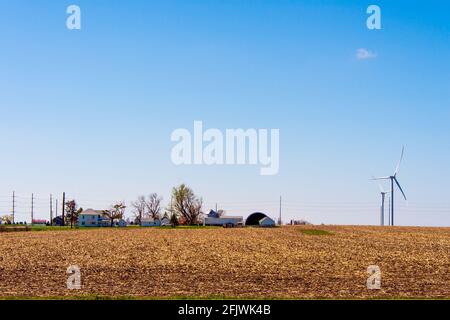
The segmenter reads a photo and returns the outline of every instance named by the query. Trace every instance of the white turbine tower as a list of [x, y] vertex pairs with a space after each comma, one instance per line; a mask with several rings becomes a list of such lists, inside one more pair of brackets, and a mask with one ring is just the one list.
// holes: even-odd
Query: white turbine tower
[[378, 184], [380, 190], [381, 196], [381, 208], [380, 225], [383, 226], [384, 226], [385, 208], [385, 203], [386, 195], [387, 195], [390, 193], [385, 191], [381, 184]]
[[406, 196], [400, 184], [397, 179], [397, 175], [399, 172], [400, 166], [402, 162], [404, 156], [404, 152], [405, 148], [403, 146], [400, 159], [395, 170], [394, 175], [390, 176], [374, 178], [371, 180], [390, 180], [391, 184], [391, 188], [390, 207], [390, 225], [393, 226], [394, 224], [394, 208], [395, 210], [394, 203], [394, 182], [398, 187], [402, 194], [405, 200], [407, 200]]

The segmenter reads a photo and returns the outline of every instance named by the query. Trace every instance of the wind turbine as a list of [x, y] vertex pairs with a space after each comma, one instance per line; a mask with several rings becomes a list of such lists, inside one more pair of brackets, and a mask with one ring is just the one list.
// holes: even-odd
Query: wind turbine
[[405, 200], [407, 200], [406, 196], [400, 184], [397, 179], [397, 175], [399, 172], [400, 166], [403, 160], [405, 147], [403, 145], [401, 156], [394, 173], [394, 175], [390, 176], [374, 178], [371, 180], [390, 180], [391, 183], [390, 212], [391, 217], [390, 222], [393, 227], [394, 224], [394, 183], [397, 185], [403, 196]]
[[384, 221], [385, 213], [384, 215], [385, 209], [385, 203], [386, 195], [387, 195], [390, 193], [385, 191], [381, 184], [378, 184], [380, 190], [381, 196], [381, 208], [380, 225], [383, 226], [384, 226]]

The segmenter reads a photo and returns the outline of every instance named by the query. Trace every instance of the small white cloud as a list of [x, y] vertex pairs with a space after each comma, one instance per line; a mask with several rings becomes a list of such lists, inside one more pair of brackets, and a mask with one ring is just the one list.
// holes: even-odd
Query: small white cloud
[[376, 53], [374, 53], [364, 48], [359, 48], [361, 49], [357, 49], [356, 56], [357, 59], [360, 60], [364, 60], [373, 59], [377, 57]]

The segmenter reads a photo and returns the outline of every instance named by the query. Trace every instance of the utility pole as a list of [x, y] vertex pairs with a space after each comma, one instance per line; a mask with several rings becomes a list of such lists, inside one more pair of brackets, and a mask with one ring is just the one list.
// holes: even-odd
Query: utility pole
[[13, 191], [12, 198], [12, 222], [14, 225], [15, 221], [15, 191]]
[[170, 223], [173, 227], [174, 225], [172, 219], [174, 217], [173, 206], [173, 196], [171, 196], [170, 205], [170, 215], [169, 220], [170, 218]]
[[52, 198], [52, 194], [50, 194], [50, 224], [52, 227], [53, 213], [53, 206], [52, 208], [53, 203]]
[[31, 201], [31, 226], [33, 226], [34, 214], [34, 195], [32, 192]]
[[65, 213], [65, 192], [63, 192], [62, 211], [62, 226], [65, 226], [65, 215], [64, 217]]
[[279, 211], [279, 217], [278, 224], [281, 225], [282, 225], [282, 196], [280, 196]]
[[394, 226], [394, 178], [391, 178], [391, 210], [391, 226]]
[[218, 210], [218, 206], [216, 202], [215, 207], [215, 211], [217, 214]]

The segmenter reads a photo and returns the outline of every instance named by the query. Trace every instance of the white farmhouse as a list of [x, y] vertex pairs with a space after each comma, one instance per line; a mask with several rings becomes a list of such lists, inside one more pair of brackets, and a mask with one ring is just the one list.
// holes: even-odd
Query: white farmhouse
[[80, 214], [78, 218], [78, 226], [83, 227], [95, 227], [108, 226], [110, 225], [110, 221], [105, 217], [102, 210], [87, 209], [80, 213]]

